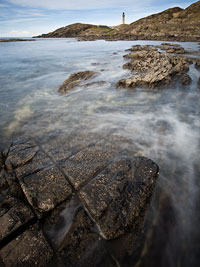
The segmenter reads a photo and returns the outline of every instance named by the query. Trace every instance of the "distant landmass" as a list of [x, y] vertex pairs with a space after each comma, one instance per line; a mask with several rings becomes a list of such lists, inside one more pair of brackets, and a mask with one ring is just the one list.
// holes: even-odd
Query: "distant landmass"
[[130, 24], [122, 24], [117, 26], [111, 27], [100, 25], [100, 26], [88, 24], [77, 23], [66, 26], [49, 33], [36, 36], [38, 38], [78, 38], [81, 40], [96, 40], [100, 39], [111, 40], [153, 40], [186, 41], [200, 41], [200, 1], [197, 1], [185, 9], [182, 9], [178, 7], [171, 8], [164, 11], [138, 20]]

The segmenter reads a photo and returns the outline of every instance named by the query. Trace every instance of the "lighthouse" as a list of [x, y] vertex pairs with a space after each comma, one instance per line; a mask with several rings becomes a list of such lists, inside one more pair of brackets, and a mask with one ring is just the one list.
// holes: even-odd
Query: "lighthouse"
[[125, 24], [125, 13], [123, 11], [122, 18], [122, 24]]

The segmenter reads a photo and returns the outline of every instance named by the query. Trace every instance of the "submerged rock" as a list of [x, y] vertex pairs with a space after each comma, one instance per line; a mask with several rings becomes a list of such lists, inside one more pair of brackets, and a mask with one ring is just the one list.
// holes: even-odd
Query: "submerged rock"
[[196, 59], [196, 61], [195, 65], [196, 69], [200, 70], [200, 60]]
[[169, 83], [175, 80], [178, 76], [183, 75], [189, 70], [189, 64], [188, 59], [168, 53], [162, 53], [148, 46], [133, 46], [134, 53], [126, 55], [126, 58], [130, 59], [130, 62], [124, 64], [123, 69], [129, 69], [134, 75], [134, 76], [118, 81], [117, 86], [118, 87], [134, 88], [135, 87], [147, 87], [153, 89], [158, 87]]
[[58, 89], [59, 92], [62, 93], [66, 93], [66, 92], [80, 84], [80, 83], [89, 79], [97, 75], [97, 72], [91, 71], [83, 71], [81, 72], [75, 73], [70, 75], [62, 84]]
[[[59, 150], [54, 153], [45, 151], [34, 141], [25, 140], [13, 144], [4, 160], [5, 166], [3, 174], [4, 180], [3, 185], [0, 189], [0, 220], [1, 228], [0, 233], [1, 259], [5, 266], [114, 266], [118, 265], [127, 266], [127, 260], [134, 262], [138, 259], [144, 240], [144, 228], [145, 216], [149, 206], [159, 172], [158, 167], [153, 161], [144, 157], [134, 157], [127, 153], [122, 153], [110, 144], [104, 141], [94, 144], [72, 153], [61, 151], [61, 157], [58, 157]], [[12, 186], [19, 189], [20, 193], [16, 194], [17, 189], [13, 191]]]
[[182, 85], [187, 85], [191, 84], [192, 80], [190, 76], [188, 74], [184, 74], [181, 78], [181, 81]]

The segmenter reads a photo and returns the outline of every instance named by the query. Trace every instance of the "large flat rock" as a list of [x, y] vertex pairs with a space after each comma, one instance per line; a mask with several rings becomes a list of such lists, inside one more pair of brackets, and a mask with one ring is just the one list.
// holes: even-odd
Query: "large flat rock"
[[35, 173], [29, 175], [19, 180], [20, 184], [25, 195], [32, 207], [40, 212], [46, 212], [52, 209], [57, 205], [66, 199], [69, 198], [72, 192], [72, 188], [71, 187], [60, 170], [55, 166], [50, 167], [42, 169]]
[[59, 166], [55, 166], [54, 161], [45, 153], [41, 151], [41, 150], [34, 141], [26, 141], [17, 143], [12, 146], [9, 153], [6, 161], [6, 165], [8, 169], [14, 172], [19, 183], [28, 201], [35, 211], [43, 213], [48, 211], [52, 209], [57, 205], [66, 199], [70, 197], [72, 190], [71, 186], [62, 172], [59, 168]]
[[133, 160], [124, 156], [122, 158], [118, 158], [98, 175], [84, 187], [80, 190], [79, 195], [91, 217], [95, 220], [100, 230], [101, 235], [106, 239], [112, 239], [120, 236], [131, 229], [142, 227], [145, 211], [148, 206], [152, 194], [156, 179], [158, 176], [158, 166], [152, 161], [143, 157], [138, 157]]
[[77, 190], [79, 189], [94, 176], [98, 172], [104, 168], [105, 168], [108, 163], [112, 158], [114, 154], [114, 151], [108, 149], [106, 150], [101, 146], [92, 146], [94, 147], [89, 147], [83, 150], [69, 158], [68, 160], [61, 165], [62, 169], [69, 178], [75, 189]]
[[82, 135], [78, 135], [71, 138], [71, 142], [67, 143], [64, 138], [59, 145], [59, 138], [55, 139], [53, 143], [40, 144], [35, 141], [26, 140], [14, 143], [6, 156], [1, 158], [0, 171], [1, 176], [0, 193], [0, 244], [2, 248], [0, 254], [4, 266], [111, 266], [128, 266], [127, 262], [131, 263], [137, 260], [143, 244], [143, 227], [145, 215], [149, 206], [158, 173], [158, 167], [152, 160], [142, 157], [134, 157], [138, 147], [131, 151], [125, 145], [127, 140], [118, 136], [99, 139], [97, 143], [93, 144], [88, 136], [86, 142], [82, 142]]
[[31, 227], [22, 234], [16, 238], [14, 239], [7, 245], [1, 249], [0, 254], [2, 260], [6, 267], [7, 266], [46, 266], [46, 265], [49, 261], [53, 255], [53, 252], [43, 235], [43, 234], [38, 225], [36, 225]]

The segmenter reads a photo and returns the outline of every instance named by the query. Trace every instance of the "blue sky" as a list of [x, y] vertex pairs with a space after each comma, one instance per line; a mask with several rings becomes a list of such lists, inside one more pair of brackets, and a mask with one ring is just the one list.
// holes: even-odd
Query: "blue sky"
[[123, 11], [126, 15], [126, 23], [130, 23], [138, 19], [164, 10], [168, 8], [177, 6], [184, 8], [197, 1], [181, 0], [165, 0], [161, 1], [151, 0], [92, 0], [0, 0], [0, 37], [25, 37], [37, 35], [43, 33], [47, 33], [63, 26], [77, 22], [88, 23], [99, 25], [107, 25], [112, 26], [121, 24], [121, 17]]

